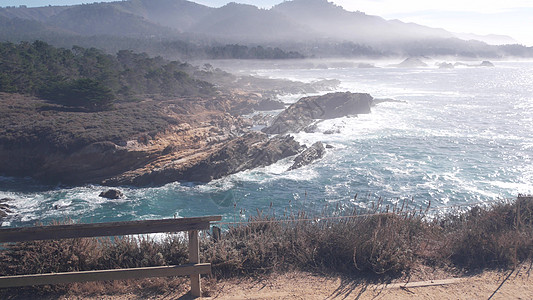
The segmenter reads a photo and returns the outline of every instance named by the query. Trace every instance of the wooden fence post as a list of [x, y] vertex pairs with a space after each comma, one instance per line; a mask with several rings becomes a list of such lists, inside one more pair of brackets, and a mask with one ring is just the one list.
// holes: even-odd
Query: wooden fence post
[[[188, 232], [189, 240], [189, 262], [192, 264], [199, 264], [199, 247], [198, 230], [192, 230]], [[190, 274], [191, 286], [191, 295], [194, 297], [201, 297], [201, 289], [200, 274]]]
[[106, 236], [117, 236], [139, 234], [171, 232], [188, 232], [189, 240], [189, 258], [190, 264], [182, 265], [104, 270], [70, 272], [5, 276], [0, 276], [0, 288], [37, 285], [110, 280], [117, 280], [172, 276], [190, 276], [191, 282], [191, 295], [195, 297], [201, 297], [200, 274], [211, 274], [211, 263], [199, 264], [199, 238], [198, 234], [200, 230], [209, 230], [211, 222], [221, 220], [222, 216], [206, 216], [202, 217], [172, 219], [150, 220], [82, 224], [51, 225], [47, 226], [0, 228], [0, 244], [18, 242], [44, 240], [56, 240], [72, 238], [86, 238]]

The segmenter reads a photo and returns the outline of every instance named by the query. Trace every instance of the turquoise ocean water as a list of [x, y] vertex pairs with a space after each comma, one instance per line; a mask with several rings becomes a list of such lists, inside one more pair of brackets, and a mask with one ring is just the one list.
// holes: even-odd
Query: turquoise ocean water
[[[105, 187], [93, 185], [77, 187], [42, 185], [28, 178], [0, 177], [0, 198], [15, 198], [13, 213], [4, 221], [3, 226], [19, 226], [68, 218], [81, 222], [93, 222], [194, 216], [222, 214], [226, 221], [243, 220], [260, 210], [282, 214], [288, 211], [304, 210], [313, 213], [320, 211], [326, 206], [344, 208], [365, 207], [379, 196], [392, 203], [405, 198], [413, 199], [416, 205], [423, 207], [431, 200], [432, 207], [439, 207], [491, 201], [514, 197], [519, 193], [533, 193], [533, 62], [495, 62], [496, 68], [459, 68], [443, 70], [433, 67], [413, 69], [383, 68], [362, 69], [347, 67], [323, 69], [279, 68], [272, 64], [260, 64], [239, 71], [275, 78], [286, 78], [310, 81], [325, 78], [341, 80], [339, 91], [366, 92], [378, 98], [393, 98], [406, 103], [382, 103], [374, 108], [371, 114], [324, 121], [318, 124], [321, 131], [331, 130], [334, 134], [312, 133], [294, 134], [296, 140], [309, 145], [318, 140], [333, 146], [323, 159], [303, 168], [289, 172], [285, 171], [292, 163], [289, 158], [270, 166], [243, 172], [207, 184], [173, 183], [159, 187], [140, 188], [120, 187], [127, 197], [120, 200], [107, 200], [97, 196]], [[286, 95], [280, 98], [286, 102], [293, 102], [303, 95]]]

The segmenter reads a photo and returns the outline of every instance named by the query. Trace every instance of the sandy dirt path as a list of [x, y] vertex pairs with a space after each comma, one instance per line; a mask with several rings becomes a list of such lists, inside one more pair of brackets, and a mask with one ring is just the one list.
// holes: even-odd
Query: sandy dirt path
[[[330, 278], [301, 273], [295, 273], [273, 276], [263, 280], [236, 280], [219, 283], [219, 291], [214, 290], [211, 299], [344, 299], [489, 299], [494, 292], [493, 299], [533, 299], [533, 276], [529, 276], [525, 270], [511, 273], [489, 272], [472, 276], [454, 279], [426, 281], [420, 283], [427, 286], [401, 288], [399, 284], [370, 284], [339, 278]], [[431, 284], [448, 283], [443, 285], [433, 285]], [[410, 283], [417, 285], [418, 282]]]
[[[513, 271], [502, 272], [492, 271], [486, 271], [480, 274], [455, 278], [442, 273], [436, 274], [426, 272], [422, 281], [418, 278], [410, 281], [405, 288], [406, 280], [401, 280], [387, 284], [368, 283], [341, 277], [329, 277], [300, 272], [294, 272], [283, 274], [276, 274], [261, 278], [252, 279], [248, 278], [204, 282], [205, 299], [229, 300], [240, 299], [360, 299], [494, 299], [533, 299], [533, 275], [528, 272], [530, 266], [522, 266]], [[184, 292], [188, 290], [187, 284], [181, 284], [175, 291], [162, 294], [150, 294], [126, 293], [118, 295], [80, 296], [65, 296], [60, 299], [158, 299], [194, 299]]]

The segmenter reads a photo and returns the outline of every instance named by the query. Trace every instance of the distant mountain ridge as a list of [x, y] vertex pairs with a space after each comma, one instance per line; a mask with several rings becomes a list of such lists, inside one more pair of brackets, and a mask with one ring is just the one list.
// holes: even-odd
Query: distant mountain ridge
[[[95, 36], [111, 36], [146, 39], [185, 40], [194, 44], [201, 43], [211, 45], [232, 44], [281, 46], [293, 51], [299, 51], [304, 48], [308, 55], [314, 55], [312, 48], [331, 49], [341, 53], [415, 55], [477, 55], [476, 53], [489, 53], [493, 56], [505, 55], [505, 51], [479, 42], [470, 42], [459, 39], [457, 35], [442, 29], [394, 20], [389, 20], [359, 12], [350, 12], [326, 0], [295, 0], [283, 2], [269, 9], [261, 9], [251, 5], [231, 3], [219, 8], [213, 8], [185, 0], [129, 0], [123, 1], [64, 6], [0, 8], [0, 23], [8, 24], [14, 29], [0, 29], [0, 39], [5, 39], [13, 31], [27, 38], [32, 36], [31, 31], [44, 32], [48, 35]], [[25, 31], [20, 26], [33, 27]], [[513, 41], [504, 37], [502, 41]], [[530, 48], [526, 53], [533, 52]]]
[[251, 5], [230, 3], [222, 7], [214, 10], [188, 29], [188, 32], [216, 38], [221, 38], [226, 39], [232, 42], [257, 42], [284, 41], [307, 35], [309, 30], [292, 21], [287, 17], [273, 10], [264, 10]]
[[[33, 20], [60, 28], [67, 29], [79, 34], [103, 34], [103, 28], [108, 29], [106, 34], [136, 33], [140, 35], [151, 34], [160, 35], [157, 31], [175, 30], [175, 32], [207, 35], [212, 37], [233, 38], [237, 40], [264, 41], [291, 39], [303, 40], [321, 38], [336, 39], [363, 42], [382, 40], [433, 38], [450, 38], [455, 36], [442, 29], [436, 29], [420, 25], [393, 20], [389, 21], [377, 16], [373, 16], [360, 12], [350, 12], [326, 0], [296, 0], [283, 2], [268, 10], [258, 8], [251, 5], [231, 3], [219, 8], [213, 8], [185, 0], [130, 0], [125, 1], [67, 6], [54, 6], [31, 8], [22, 7], [0, 9], [0, 16]], [[127, 26], [122, 22], [133, 26], [129, 29], [118, 30], [116, 26]]]
[[454, 36], [452, 34], [442, 29], [436, 29], [411, 23], [405, 23], [397, 20], [389, 21], [377, 16], [368, 15], [362, 12], [349, 12], [338, 6], [325, 0], [294, 0], [283, 2], [275, 7], [271, 10], [277, 11], [301, 24], [311, 28], [325, 37], [369, 43], [410, 39], [439, 38], [449, 38]]

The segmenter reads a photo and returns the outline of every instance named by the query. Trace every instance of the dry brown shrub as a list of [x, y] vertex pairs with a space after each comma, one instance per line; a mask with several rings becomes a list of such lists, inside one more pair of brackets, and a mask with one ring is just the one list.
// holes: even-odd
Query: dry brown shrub
[[441, 220], [441, 229], [443, 233], [441, 248], [434, 254], [440, 254], [440, 259], [449, 258], [453, 264], [466, 269], [501, 268], [511, 268], [522, 262], [532, 258], [533, 252], [533, 196], [520, 196], [514, 201], [500, 202], [487, 207], [481, 207], [477, 206], [458, 216], [448, 216]]

